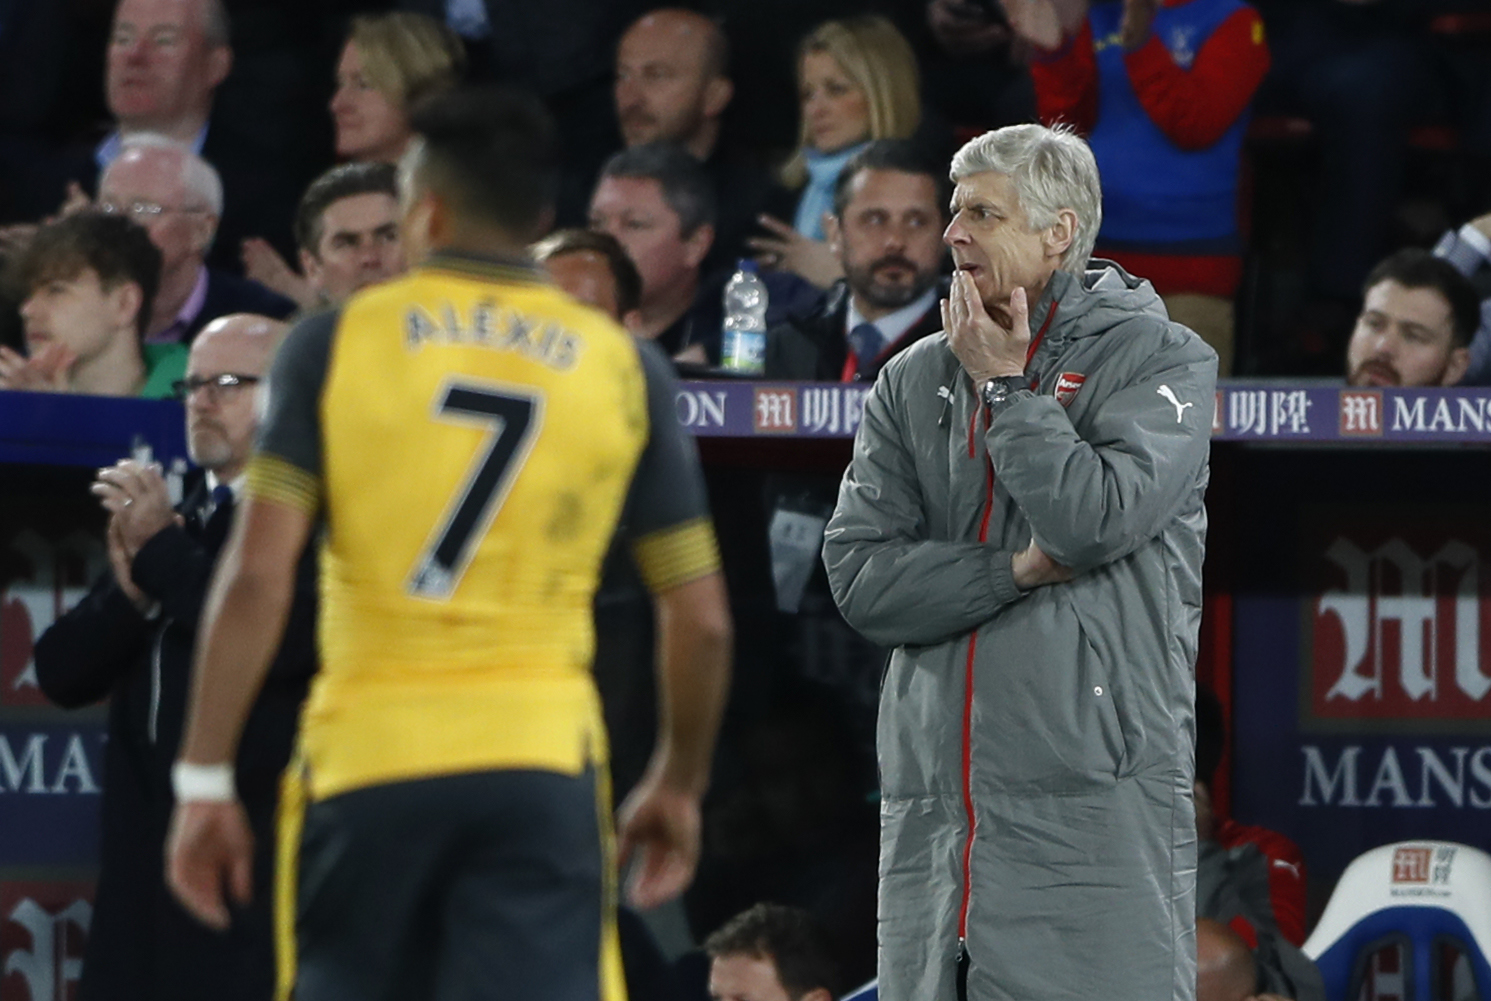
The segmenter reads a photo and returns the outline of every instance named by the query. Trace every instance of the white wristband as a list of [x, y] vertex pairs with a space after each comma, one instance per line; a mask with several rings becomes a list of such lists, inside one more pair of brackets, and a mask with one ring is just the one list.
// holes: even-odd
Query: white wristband
[[181, 803], [193, 802], [224, 803], [231, 802], [236, 799], [236, 792], [233, 765], [226, 763], [202, 765], [178, 761], [172, 767], [171, 776], [175, 799]]

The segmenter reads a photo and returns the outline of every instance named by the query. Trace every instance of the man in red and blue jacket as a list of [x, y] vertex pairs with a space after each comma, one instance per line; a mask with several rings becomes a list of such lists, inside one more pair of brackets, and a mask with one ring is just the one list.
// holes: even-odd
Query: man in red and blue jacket
[[1231, 301], [1241, 277], [1241, 242], [1237, 222], [1237, 192], [1249, 105], [1270, 64], [1262, 22], [1256, 10], [1241, 0], [1100, 0], [1090, 4], [1068, 0], [1010, 0], [1011, 24], [1037, 47], [1032, 69], [1040, 118], [1046, 125], [1064, 121], [1085, 135], [1098, 161], [1103, 181], [1103, 221], [1097, 251], [1151, 281], [1164, 298], [1172, 318], [1193, 328], [1219, 352], [1221, 374], [1230, 370], [1232, 332]]

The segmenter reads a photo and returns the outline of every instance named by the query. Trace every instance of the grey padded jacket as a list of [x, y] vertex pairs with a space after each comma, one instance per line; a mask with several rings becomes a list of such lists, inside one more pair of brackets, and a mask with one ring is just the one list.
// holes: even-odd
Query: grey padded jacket
[[[1107, 262], [1095, 261], [1082, 280], [1058, 271], [1031, 313], [1033, 393], [1019, 392], [990, 419], [942, 334], [931, 335], [889, 363], [868, 400], [823, 549], [830, 585], [846, 620], [872, 641], [894, 649], [882, 687], [878, 733], [882, 794], [879, 926], [881, 997], [889, 1001], [953, 1001], [960, 947], [966, 941], [969, 999], [1149, 1001], [1195, 997], [1194, 901], [1196, 852], [1193, 802], [1193, 675], [1201, 606], [1209, 446], [1217, 357], [1193, 332], [1168, 320], [1154, 288]], [[1032, 541], [1076, 575], [1070, 582], [1021, 591], [1013, 582], [1010, 559]]]

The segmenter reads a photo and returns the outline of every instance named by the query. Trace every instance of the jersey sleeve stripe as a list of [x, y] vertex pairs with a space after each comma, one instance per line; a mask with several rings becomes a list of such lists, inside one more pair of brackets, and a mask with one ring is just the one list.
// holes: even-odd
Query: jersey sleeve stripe
[[716, 537], [710, 519], [701, 517], [640, 537], [633, 545], [633, 555], [644, 582], [651, 592], [660, 593], [706, 576], [719, 570], [721, 563]]
[[246, 472], [245, 492], [247, 496], [267, 500], [293, 508], [314, 516], [320, 508], [321, 485], [319, 479], [306, 471], [274, 455], [259, 452], [250, 460]]

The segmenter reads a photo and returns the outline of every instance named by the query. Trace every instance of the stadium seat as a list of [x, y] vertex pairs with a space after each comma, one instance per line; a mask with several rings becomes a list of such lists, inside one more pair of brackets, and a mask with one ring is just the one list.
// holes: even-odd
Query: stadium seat
[[1476, 848], [1446, 842], [1416, 841], [1379, 846], [1358, 857], [1345, 870], [1304, 950], [1319, 966], [1331, 1001], [1491, 1001], [1491, 856]]
[[844, 995], [839, 1001], [878, 1001], [878, 979], [871, 981]]

